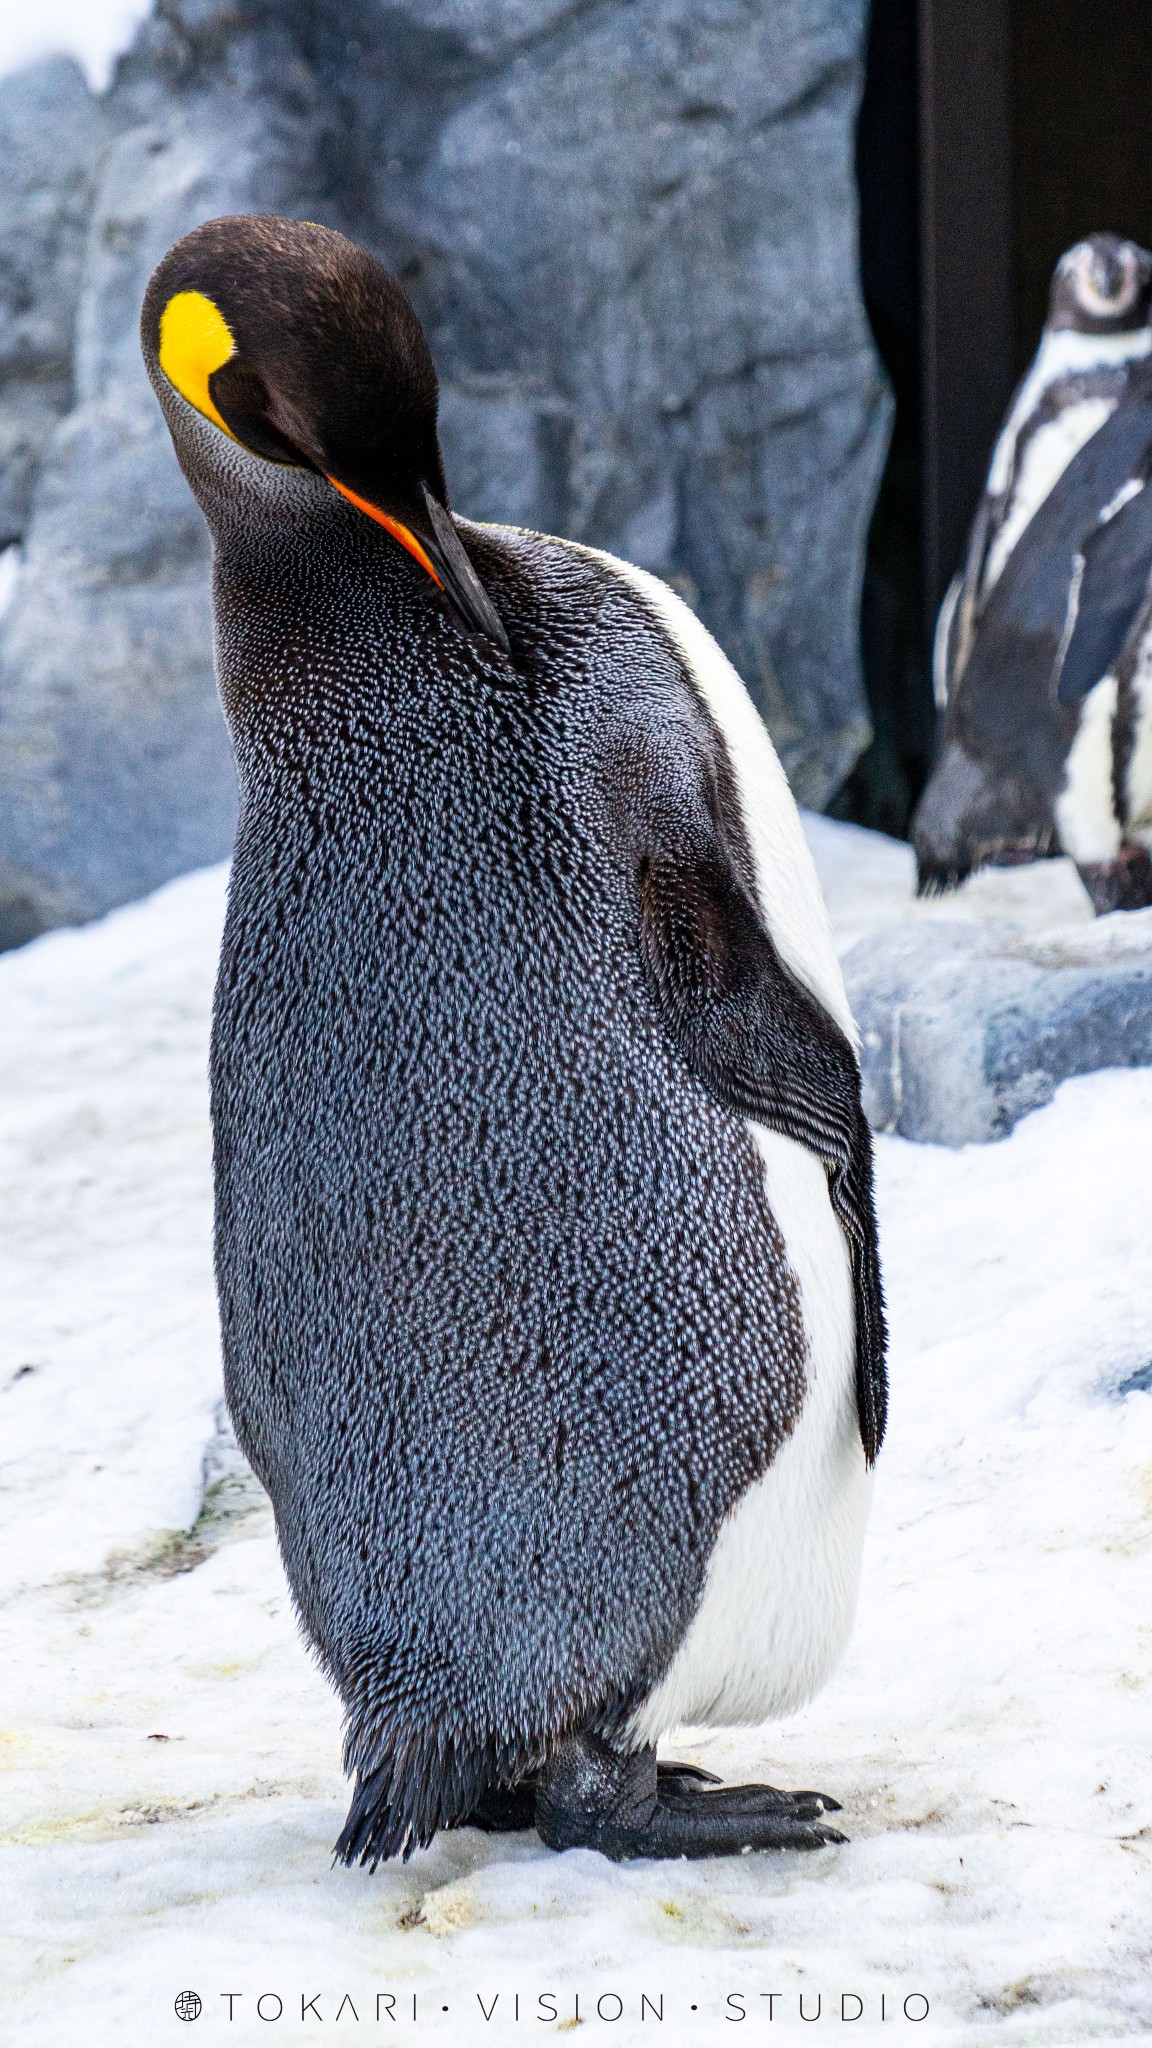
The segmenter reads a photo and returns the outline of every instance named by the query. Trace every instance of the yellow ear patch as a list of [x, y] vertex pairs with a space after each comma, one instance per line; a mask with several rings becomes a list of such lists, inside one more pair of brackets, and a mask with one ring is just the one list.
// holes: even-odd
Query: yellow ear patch
[[208, 297], [196, 291], [183, 291], [173, 296], [163, 310], [160, 321], [159, 364], [169, 382], [198, 411], [236, 440], [212, 401], [207, 384], [210, 376], [236, 353], [236, 343], [220, 311]]

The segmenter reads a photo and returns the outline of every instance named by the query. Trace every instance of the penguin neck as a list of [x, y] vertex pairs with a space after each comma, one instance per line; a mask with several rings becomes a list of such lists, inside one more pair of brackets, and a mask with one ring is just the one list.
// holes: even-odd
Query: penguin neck
[[394, 539], [323, 487], [325, 494], [309, 518], [291, 517], [263, 523], [235, 519], [215, 529], [214, 594], [222, 678], [240, 716], [272, 695], [280, 706], [289, 693], [302, 712], [314, 700], [319, 714], [334, 688], [344, 698], [358, 690], [378, 707], [402, 687], [416, 647], [427, 662], [448, 629], [433, 582]]
[[258, 525], [241, 520], [218, 530], [214, 572], [218, 678], [248, 817], [261, 813], [268, 833], [283, 840], [307, 806], [324, 801], [327, 834], [379, 833], [380, 815], [420, 796], [420, 788], [448, 783], [465, 799], [478, 753], [489, 749], [494, 720], [508, 719], [508, 678], [446, 616], [430, 578], [391, 538], [333, 495], [317, 520]]

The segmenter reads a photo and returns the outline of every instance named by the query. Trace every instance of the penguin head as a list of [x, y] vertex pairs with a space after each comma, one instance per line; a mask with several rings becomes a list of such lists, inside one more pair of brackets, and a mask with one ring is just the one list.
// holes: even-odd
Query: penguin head
[[[509, 651], [503, 625], [468, 558], [450, 515], [437, 431], [438, 384], [423, 331], [401, 285], [376, 258], [342, 235], [316, 224], [275, 217], [235, 216], [209, 221], [173, 245], [150, 279], [142, 310], [141, 337], [145, 360], [182, 458], [197, 443], [189, 471], [205, 469], [204, 420], [219, 438], [222, 459], [234, 443], [260, 462], [275, 466], [281, 490], [268, 493], [267, 516], [283, 499], [284, 472], [295, 468], [322, 480], [361, 516], [383, 528], [429, 575], [459, 626]], [[172, 391], [191, 411], [170, 402]]]
[[1050, 290], [1048, 327], [1092, 334], [1130, 332], [1147, 324], [1152, 303], [1152, 256], [1137, 244], [1111, 234], [1098, 233], [1068, 249], [1057, 264]]

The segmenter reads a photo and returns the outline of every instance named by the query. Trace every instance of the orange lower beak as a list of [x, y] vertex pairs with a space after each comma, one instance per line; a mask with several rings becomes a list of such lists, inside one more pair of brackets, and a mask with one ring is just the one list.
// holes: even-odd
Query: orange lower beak
[[384, 527], [410, 554], [440, 588], [444, 586], [424, 546], [408, 528], [379, 509], [333, 477], [328, 475], [327, 479], [337, 492], [360, 511]]
[[502, 659], [510, 660], [511, 651], [505, 626], [476, 573], [449, 513], [424, 482], [420, 485], [430, 532], [426, 545], [409, 528], [329, 474], [326, 479], [345, 500], [382, 527], [413, 557], [442, 593], [450, 616], [464, 634], [480, 636]]

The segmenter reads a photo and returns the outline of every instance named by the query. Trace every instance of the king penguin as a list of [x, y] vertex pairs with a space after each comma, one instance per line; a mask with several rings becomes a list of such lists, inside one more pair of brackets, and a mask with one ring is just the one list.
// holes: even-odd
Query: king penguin
[[707, 1855], [838, 1841], [825, 1795], [717, 1782], [656, 1758], [657, 1741], [680, 1723], [756, 1723], [800, 1706], [832, 1670], [852, 1623], [872, 1467], [885, 1429], [885, 1337], [867, 1132], [850, 1014], [814, 872], [781, 767], [741, 682], [692, 612], [655, 578], [583, 546], [452, 516], [437, 437], [437, 382], [425, 339], [401, 287], [374, 257], [322, 226], [239, 216], [198, 227], [163, 258], [144, 299], [142, 350], [178, 456], [213, 534], [217, 669], [242, 793], [210, 1053], [218, 1284], [228, 1400], [240, 1443], [269, 1493], [298, 1618], [344, 1703], [352, 1805], [336, 1854], [374, 1866], [454, 1825], [535, 1826], [548, 1847], [590, 1846], [613, 1858]]
[[981, 614], [1021, 536], [1076, 454], [1107, 420], [1124, 393], [1130, 369], [1152, 352], [1152, 255], [1131, 241], [1100, 232], [1069, 248], [1060, 259], [1052, 277], [1046, 321], [1036, 355], [1013, 398], [993, 452], [984, 488], [971, 526], [963, 569], [953, 582], [941, 608], [934, 647], [933, 674], [937, 707], [943, 709], [964, 671]]

